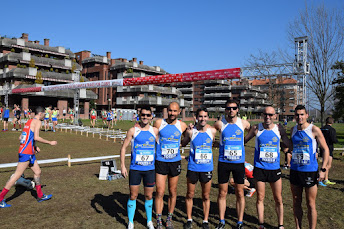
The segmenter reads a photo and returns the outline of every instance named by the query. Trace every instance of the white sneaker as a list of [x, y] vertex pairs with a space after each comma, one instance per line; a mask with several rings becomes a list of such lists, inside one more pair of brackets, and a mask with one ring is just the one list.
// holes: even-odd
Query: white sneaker
[[251, 190], [245, 195], [248, 197], [252, 197], [253, 195], [256, 191], [256, 189], [255, 188], [251, 188]]
[[128, 224], [128, 229], [134, 229], [134, 224], [130, 222]]
[[154, 229], [154, 225], [153, 225], [152, 221], [149, 221], [147, 224], [147, 228], [150, 229]]

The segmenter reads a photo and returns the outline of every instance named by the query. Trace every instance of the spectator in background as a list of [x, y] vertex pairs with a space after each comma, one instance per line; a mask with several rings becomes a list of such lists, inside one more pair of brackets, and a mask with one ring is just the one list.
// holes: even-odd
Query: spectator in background
[[[323, 182], [319, 182], [320, 185], [332, 185], [336, 184], [335, 182], [331, 182], [328, 177], [329, 175], [329, 171], [331, 167], [333, 158], [333, 154], [334, 146], [333, 144], [338, 142], [336, 135], [336, 131], [332, 126], [333, 122], [334, 124], [334, 120], [332, 117], [328, 117], [326, 120], [326, 125], [321, 128], [321, 130], [324, 136], [329, 149], [330, 155], [327, 165], [327, 170], [325, 173], [325, 179]], [[321, 148], [320, 153], [321, 158], [323, 155], [323, 151]]]
[[10, 111], [8, 107], [6, 107], [3, 112], [3, 115], [4, 127], [2, 131], [8, 131], [8, 121], [10, 113]]

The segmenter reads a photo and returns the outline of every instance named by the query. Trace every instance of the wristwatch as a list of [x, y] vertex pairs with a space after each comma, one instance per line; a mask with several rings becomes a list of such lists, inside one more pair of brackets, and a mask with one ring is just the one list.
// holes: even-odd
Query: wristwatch
[[322, 172], [326, 172], [326, 168], [322, 168], [320, 169]]

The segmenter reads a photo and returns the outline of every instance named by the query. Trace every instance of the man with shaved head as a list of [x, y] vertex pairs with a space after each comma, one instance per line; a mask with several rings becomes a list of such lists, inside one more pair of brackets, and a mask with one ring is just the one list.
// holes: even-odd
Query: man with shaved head
[[166, 222], [166, 229], [173, 229], [172, 218], [173, 212], [176, 204], [177, 190], [177, 185], [181, 169], [181, 162], [180, 147], [181, 137], [187, 128], [187, 125], [183, 122], [176, 120], [181, 111], [178, 103], [173, 102], [168, 105], [168, 119], [158, 119], [154, 125], [159, 131], [158, 143], [156, 150], [156, 160], [155, 164], [156, 178], [156, 188], [155, 207], [157, 222], [157, 229], [163, 228], [162, 223], [163, 199], [165, 191], [166, 181], [168, 179], [169, 198], [168, 199], [168, 214]]
[[257, 198], [256, 205], [258, 216], [259, 229], [264, 228], [264, 207], [265, 187], [265, 183], [268, 182], [272, 190], [275, 203], [275, 208], [278, 220], [278, 229], [283, 229], [283, 213], [282, 190], [282, 185], [280, 165], [280, 145], [281, 139], [287, 148], [290, 148], [291, 143], [287, 136], [286, 132], [282, 125], [274, 124], [276, 117], [275, 108], [269, 106], [264, 109], [263, 116], [264, 122], [253, 126], [250, 131], [245, 137], [245, 144], [254, 137], [256, 137], [255, 145], [254, 166], [253, 176], [256, 181]]

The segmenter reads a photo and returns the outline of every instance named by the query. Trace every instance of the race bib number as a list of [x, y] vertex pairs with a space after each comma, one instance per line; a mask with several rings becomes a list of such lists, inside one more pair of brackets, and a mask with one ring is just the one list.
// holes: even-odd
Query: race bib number
[[278, 156], [277, 149], [276, 147], [260, 147], [260, 155], [259, 157], [262, 162], [272, 163], [276, 162]]
[[196, 164], [207, 164], [211, 163], [212, 157], [212, 152], [210, 148], [201, 148], [203, 149], [196, 148], [195, 156], [195, 160]]
[[242, 146], [240, 145], [225, 145], [224, 157], [226, 160], [237, 161], [235, 160], [240, 160], [242, 157]]
[[177, 143], [173, 143], [175, 144], [166, 144], [162, 145], [162, 156], [166, 159], [171, 159], [175, 157], [176, 157], [179, 152], [179, 144]]
[[22, 133], [20, 137], [20, 144], [24, 144], [26, 140], [27, 133], [26, 132], [22, 132]]
[[154, 151], [148, 150], [137, 150], [136, 153], [135, 163], [139, 165], [145, 166], [152, 165], [154, 160]]
[[293, 153], [292, 154], [292, 160], [294, 164], [305, 165], [311, 164], [310, 163], [310, 156], [308, 146], [307, 148], [303, 148], [299, 149], [298, 148], [294, 149]]

